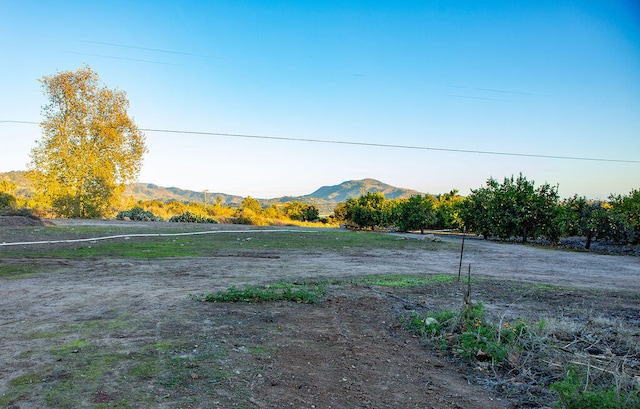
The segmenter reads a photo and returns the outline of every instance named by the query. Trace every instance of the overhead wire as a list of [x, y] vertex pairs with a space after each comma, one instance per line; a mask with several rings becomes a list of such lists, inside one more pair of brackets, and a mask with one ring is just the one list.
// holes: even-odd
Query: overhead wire
[[93, 44], [103, 45], [113, 47], [133, 49], [138, 50], [151, 51], [161, 53], [180, 55], [196, 57], [204, 58], [219, 59], [223, 59], [220, 57], [212, 56], [200, 54], [170, 50], [147, 47], [136, 46], [106, 42], [95, 41], [85, 40], [75, 40], [78, 42]]
[[[239, 138], [313, 143], [372, 147], [415, 150], [432, 151], [500, 156], [523, 157], [546, 159], [599, 162], [640, 164], [640, 160], [634, 160], [603, 158], [572, 156], [543, 154], [536, 154], [513, 152], [493, 151], [453, 148], [446, 148], [423, 146], [379, 143], [337, 140], [331, 140], [308, 138], [301, 138], [260, 135], [196, 131], [168, 129], [148, 128], [138, 128], [142, 131], [149, 132], [190, 135], [215, 136]], [[39, 124], [38, 122], [26, 121], [0, 120], [0, 123], [35, 124]]]
[[140, 62], [144, 63], [155, 64], [175, 66], [181, 66], [181, 64], [177, 64], [173, 63], [157, 61], [140, 59], [120, 57], [118, 56], [114, 56], [98, 54], [78, 52], [64, 52], [64, 53], [77, 55], [90, 56], [104, 58], [119, 60], [128, 61]]

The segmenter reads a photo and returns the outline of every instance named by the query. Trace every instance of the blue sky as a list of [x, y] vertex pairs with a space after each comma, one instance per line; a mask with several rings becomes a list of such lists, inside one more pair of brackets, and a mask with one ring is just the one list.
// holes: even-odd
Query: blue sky
[[[46, 102], [37, 79], [90, 64], [107, 86], [124, 90], [130, 101], [130, 113], [140, 128], [195, 131], [477, 151], [640, 161], [640, 5], [635, 1], [348, 1], [312, 1], [50, 2], [4, 0], [0, 5], [0, 90], [0, 121], [40, 121], [40, 109]], [[143, 182], [263, 198], [307, 194], [321, 186], [369, 177], [397, 186], [438, 194], [455, 188], [466, 194], [492, 177], [499, 179], [522, 172], [530, 181], [558, 184], [561, 196], [582, 195], [596, 199], [640, 188], [640, 163], [571, 160], [234, 137], [146, 132], [149, 150], [139, 180]], [[37, 125], [0, 123], [0, 171], [24, 170], [40, 133]]]

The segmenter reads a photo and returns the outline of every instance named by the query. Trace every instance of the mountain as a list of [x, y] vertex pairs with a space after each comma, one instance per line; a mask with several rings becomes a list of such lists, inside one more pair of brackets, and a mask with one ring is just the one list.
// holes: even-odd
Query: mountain
[[30, 198], [32, 193], [31, 185], [31, 181], [27, 177], [25, 171], [12, 171], [4, 173], [0, 172], [0, 181], [7, 180], [14, 183], [17, 187], [16, 195], [21, 197]]
[[[137, 200], [146, 200], [144, 201], [159, 200], [165, 202], [171, 201], [190, 202], [203, 202], [205, 199], [205, 194], [202, 190], [200, 192], [182, 189], [174, 187], [163, 187], [153, 184], [136, 183], [129, 187], [126, 194], [131, 195]], [[206, 200], [208, 204], [214, 204], [219, 197], [223, 205], [240, 205], [244, 197], [220, 193], [206, 192]]]
[[400, 198], [407, 198], [420, 192], [409, 189], [395, 187], [384, 183], [374, 179], [364, 179], [362, 180], [356, 180], [346, 181], [338, 185], [332, 186], [324, 186], [307, 196], [313, 198], [328, 200], [337, 202], [337, 203], [345, 201], [350, 198], [356, 198], [368, 192], [380, 192], [387, 198], [391, 199]]
[[368, 192], [380, 192], [384, 194], [386, 198], [392, 199], [399, 198], [407, 198], [420, 192], [409, 189], [395, 187], [384, 183], [374, 179], [344, 181], [340, 185], [326, 186], [320, 188], [308, 195], [293, 197], [285, 197], [267, 200], [262, 200], [263, 205], [268, 205], [289, 202], [295, 200], [307, 204], [315, 205], [319, 210], [320, 214], [330, 214], [338, 203], [343, 202], [351, 198], [357, 198]]
[[[301, 196], [289, 196], [273, 199], [258, 199], [263, 206], [267, 206], [294, 201], [315, 205], [319, 210], [321, 214], [330, 214], [338, 203], [343, 202], [350, 198], [359, 198], [363, 193], [372, 192], [380, 192], [390, 199], [411, 197], [410, 196], [421, 192], [409, 189], [395, 187], [373, 179], [344, 181], [340, 184], [331, 186], [323, 186], [310, 194]], [[203, 202], [205, 198], [205, 193], [172, 187], [162, 187], [154, 184], [136, 183], [129, 187], [126, 194], [132, 196], [137, 200], [152, 201], [150, 200], [190, 202]], [[17, 195], [24, 197], [31, 197], [30, 181], [26, 177], [26, 172], [18, 171], [13, 171], [0, 174], [0, 181], [8, 179], [18, 186]], [[244, 197], [220, 193], [206, 192], [206, 198], [207, 204], [215, 204], [219, 197], [223, 205], [232, 206], [239, 206]]]

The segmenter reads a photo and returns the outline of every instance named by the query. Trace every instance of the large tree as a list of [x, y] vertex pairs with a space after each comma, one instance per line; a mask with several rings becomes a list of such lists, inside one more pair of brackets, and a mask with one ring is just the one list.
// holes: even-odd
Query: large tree
[[87, 65], [75, 71], [62, 72], [41, 78], [43, 93], [49, 101], [43, 108], [42, 137], [31, 153], [30, 173], [38, 199], [60, 216], [85, 218], [100, 217], [109, 213], [120, 200], [126, 184], [134, 181], [139, 174], [143, 155], [146, 151], [144, 134], [140, 131], [128, 113], [129, 103], [124, 92], [107, 88], [100, 80], [98, 74]]

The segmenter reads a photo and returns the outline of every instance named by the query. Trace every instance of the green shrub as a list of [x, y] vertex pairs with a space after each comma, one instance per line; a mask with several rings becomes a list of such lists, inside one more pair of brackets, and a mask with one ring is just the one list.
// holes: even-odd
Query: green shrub
[[188, 211], [178, 215], [172, 217], [167, 221], [172, 222], [197, 223], [208, 223], [217, 224], [218, 222], [216, 219], [192, 213]]
[[12, 195], [7, 193], [0, 192], [0, 208], [7, 208], [11, 209], [16, 207], [17, 206], [17, 202], [16, 198]]
[[119, 212], [116, 217], [119, 220], [145, 221], [162, 221], [162, 218], [155, 215], [152, 212], [144, 210], [143, 208], [137, 206], [129, 210]]

